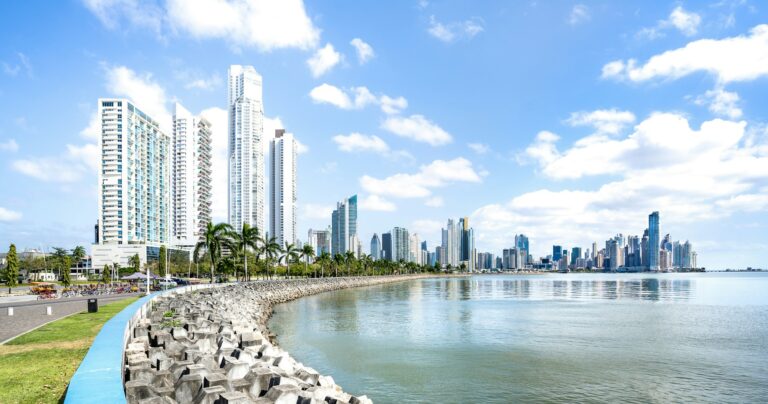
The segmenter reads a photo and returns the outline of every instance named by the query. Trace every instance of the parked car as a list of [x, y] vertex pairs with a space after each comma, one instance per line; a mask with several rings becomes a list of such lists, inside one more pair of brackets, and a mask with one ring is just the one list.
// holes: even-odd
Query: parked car
[[158, 284], [161, 288], [165, 287], [166, 288], [173, 288], [177, 287], [177, 283], [171, 280], [168, 281], [164, 280], [160, 280], [158, 283]]

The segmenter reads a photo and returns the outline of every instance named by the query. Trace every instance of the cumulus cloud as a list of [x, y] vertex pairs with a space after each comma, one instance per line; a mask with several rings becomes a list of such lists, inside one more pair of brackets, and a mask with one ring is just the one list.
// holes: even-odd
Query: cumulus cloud
[[455, 22], [446, 24], [439, 22], [433, 14], [430, 18], [430, 23], [427, 32], [433, 37], [445, 43], [449, 43], [460, 38], [469, 39], [484, 31], [484, 21], [476, 16], [462, 22]]
[[61, 156], [49, 157], [31, 157], [14, 160], [11, 167], [16, 171], [20, 173], [45, 182], [68, 183], [76, 182], [87, 176], [96, 174], [100, 157], [100, 150], [96, 144], [87, 144], [79, 146], [68, 144], [65, 151]]
[[168, 102], [169, 100], [163, 87], [155, 81], [150, 73], [140, 74], [125, 66], [110, 66], [106, 68], [106, 78], [107, 90], [113, 95], [119, 97], [125, 97], [131, 100], [139, 109], [148, 114], [160, 123], [161, 129], [166, 133], [170, 133], [171, 128], [172, 116], [168, 108]]
[[628, 111], [620, 111], [616, 109], [608, 110], [582, 111], [572, 113], [566, 122], [572, 126], [592, 126], [599, 134], [604, 134], [617, 135], [627, 125], [635, 122], [635, 115]]
[[346, 152], [366, 152], [385, 153], [389, 151], [388, 145], [380, 137], [373, 135], [366, 135], [358, 133], [352, 133], [348, 135], [337, 135], [333, 137], [333, 141], [337, 144], [339, 150]]
[[572, 8], [567, 20], [570, 25], [577, 25], [589, 21], [591, 17], [589, 9], [586, 5], [580, 4], [576, 4]]
[[381, 179], [376, 178], [366, 175], [360, 178], [360, 183], [364, 190], [370, 194], [388, 196], [396, 198], [425, 198], [431, 196], [432, 189], [446, 186], [450, 184], [459, 182], [478, 183], [482, 181], [481, 176], [477, 173], [469, 160], [460, 157], [452, 160], [436, 160], [427, 165], [422, 165], [417, 173], [411, 174], [400, 173]]
[[396, 116], [389, 116], [383, 123], [381, 127], [386, 130], [396, 135], [414, 140], [414, 141], [427, 143], [433, 146], [439, 146], [451, 143], [453, 139], [451, 135], [436, 124], [421, 115], [412, 115], [408, 117]]
[[522, 194], [506, 202], [489, 204], [479, 208], [472, 215], [476, 228], [483, 229], [483, 239], [476, 243], [504, 249], [509, 234], [524, 233], [530, 236], [532, 245], [539, 245], [536, 254], [546, 255], [552, 244], [590, 245], [592, 241], [601, 241], [618, 231], [640, 233], [647, 225], [647, 214], [655, 210], [661, 211], [663, 225], [673, 229], [679, 224], [717, 219], [739, 211], [768, 210], [765, 183], [768, 178], [768, 137], [757, 133], [750, 137], [745, 122], [734, 122], [717, 119], [703, 122], [699, 128], [692, 128], [685, 116], [669, 113], [655, 113], [639, 123], [632, 133], [618, 139], [606, 137], [588, 142], [576, 141], [572, 147], [560, 153], [554, 147], [559, 137], [549, 132], [539, 133], [528, 154], [538, 160], [543, 174], [554, 179], [570, 179], [602, 175], [609, 181], [587, 189], [538, 190]]
[[252, 47], [262, 51], [284, 48], [312, 49], [317, 46], [320, 36], [320, 30], [316, 28], [307, 14], [302, 0], [265, 1], [255, 0], [200, 0], [194, 1], [168, 0], [164, 6], [137, 0], [83, 0], [84, 5], [108, 28], [116, 29], [124, 25], [135, 28], [149, 29], [161, 37], [168, 35], [188, 35], [195, 38], [206, 39], [222, 39], [235, 46]]
[[335, 50], [332, 44], [328, 43], [323, 47], [318, 49], [314, 54], [314, 55], [307, 60], [307, 64], [309, 67], [313, 77], [317, 78], [328, 72], [340, 62], [342, 58], [341, 54]]
[[440, 207], [444, 206], [444, 199], [439, 196], [435, 196], [428, 199], [424, 202], [425, 206], [432, 207]]
[[395, 204], [378, 195], [369, 195], [360, 200], [359, 205], [360, 209], [366, 211], [372, 211], [391, 212], [396, 210], [397, 208]]
[[403, 97], [392, 98], [386, 95], [375, 96], [368, 88], [363, 86], [350, 88], [345, 90], [329, 84], [324, 83], [311, 90], [309, 94], [314, 103], [329, 104], [341, 109], [349, 110], [356, 109], [362, 109], [370, 105], [379, 105], [382, 111], [388, 114], [395, 114], [406, 108], [408, 104], [407, 100]]
[[0, 207], [0, 222], [9, 222], [16, 221], [21, 219], [22, 215], [20, 212], [18, 212], [2, 207]]
[[698, 28], [701, 22], [701, 16], [694, 12], [687, 11], [678, 5], [670, 14], [667, 18], [658, 22], [655, 26], [643, 28], [636, 36], [653, 40], [664, 36], [667, 29], [676, 29], [686, 36], [693, 36], [698, 33]]
[[349, 43], [355, 48], [357, 55], [359, 64], [362, 65], [366, 63], [375, 56], [374, 50], [370, 45], [359, 38], [355, 38]]
[[637, 82], [642, 82], [654, 79], [677, 79], [698, 72], [705, 72], [715, 76], [720, 85], [732, 82], [750, 81], [768, 75], [768, 37], [768, 25], [757, 25], [749, 34], [721, 39], [703, 39], [690, 42], [686, 46], [653, 56], [645, 64], [640, 64], [634, 59], [613, 61], [603, 66], [602, 77]]
[[727, 91], [721, 88], [715, 88], [717, 89], [707, 91], [704, 95], [697, 97], [694, 102], [698, 105], [708, 105], [709, 110], [714, 114], [732, 119], [737, 119], [741, 117], [743, 112], [738, 105], [740, 98], [737, 93]]

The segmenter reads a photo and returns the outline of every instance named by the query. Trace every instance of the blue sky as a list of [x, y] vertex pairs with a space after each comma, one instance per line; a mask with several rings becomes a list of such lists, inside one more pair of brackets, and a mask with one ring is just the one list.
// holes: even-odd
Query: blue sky
[[[641, 235], [651, 211], [660, 210], [662, 233], [695, 244], [701, 264], [714, 269], [729, 266], [766, 266], [768, 190], [768, 25], [766, 4], [750, 0], [680, 2], [612, 1], [482, 2], [436, 1], [361, 2], [301, 1], [182, 1], [89, 0], [53, 2], [44, 7], [30, 2], [0, 4], [0, 208], [0, 246], [15, 242], [20, 248], [90, 244], [96, 217], [97, 132], [92, 122], [98, 97], [124, 95], [161, 120], [168, 116], [175, 100], [214, 121], [215, 176], [227, 179], [222, 160], [226, 141], [226, 71], [229, 64], [251, 64], [263, 75], [267, 129], [282, 125], [305, 145], [299, 159], [299, 236], [305, 238], [307, 228], [327, 227], [334, 202], [357, 192], [361, 198], [359, 229], [366, 249], [370, 236], [401, 225], [419, 233], [433, 248], [447, 217], [469, 216], [475, 229], [477, 250], [496, 252], [512, 244], [516, 232], [528, 234], [534, 255], [551, 254], [551, 245], [592, 247], [617, 233]], [[218, 181], [213, 206], [216, 219], [225, 219], [226, 186]]]

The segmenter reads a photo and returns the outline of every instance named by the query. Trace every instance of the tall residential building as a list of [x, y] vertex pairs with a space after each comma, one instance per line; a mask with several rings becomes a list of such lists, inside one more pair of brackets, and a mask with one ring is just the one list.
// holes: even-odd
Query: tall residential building
[[442, 247], [445, 252], [445, 262], [440, 262], [445, 266], [450, 265], [454, 267], [458, 266], [459, 256], [459, 246], [460, 232], [458, 232], [455, 224], [452, 219], [448, 219], [447, 228], [442, 230]]
[[211, 220], [212, 174], [212, 150], [211, 139], [212, 133], [211, 124], [203, 118], [195, 116], [177, 102], [174, 108], [172, 146], [173, 150], [171, 160], [171, 183], [172, 243], [178, 246], [193, 247], [201, 238], [208, 224]]
[[391, 231], [392, 237], [392, 241], [393, 261], [397, 262], [402, 259], [407, 262], [410, 260], [410, 239], [408, 230], [404, 228], [396, 227]]
[[283, 247], [288, 243], [295, 243], [297, 238], [296, 207], [296, 163], [297, 157], [296, 142], [292, 133], [287, 133], [282, 129], [275, 130], [275, 136], [270, 145], [270, 236], [275, 237], [278, 244]]
[[324, 252], [331, 253], [331, 229], [329, 228], [326, 230], [317, 230], [309, 229], [308, 234], [308, 244], [314, 247], [315, 255], [318, 256]]
[[577, 268], [577, 260], [581, 258], [582, 258], [582, 248], [580, 247], [573, 247], [571, 251], [570, 263], [571, 267]]
[[459, 233], [460, 244], [459, 259], [460, 263], [464, 263], [469, 271], [475, 271], [475, 260], [474, 231], [469, 225], [469, 217], [465, 217], [459, 220]]
[[650, 271], [657, 271], [660, 269], [659, 264], [660, 231], [659, 226], [659, 212], [655, 211], [649, 215], [649, 258], [648, 262]]
[[357, 246], [352, 242], [352, 238], [357, 236], [357, 195], [354, 195], [343, 201], [337, 203], [337, 207], [332, 214], [332, 254], [342, 253], [343, 254], [349, 251], [355, 251]]
[[262, 78], [252, 66], [231, 65], [228, 74], [228, 172], [229, 176], [228, 207], [229, 224], [239, 230], [244, 222], [264, 232], [265, 191], [264, 176], [263, 127], [264, 114], [263, 109]]
[[381, 242], [378, 235], [375, 232], [370, 243], [370, 254], [374, 261], [375, 260], [380, 260], [381, 258]]
[[528, 256], [530, 253], [529, 241], [528, 237], [523, 234], [515, 235], [515, 246], [524, 258], [524, 260], [521, 266], [528, 264]]
[[126, 99], [116, 98], [98, 99], [98, 114], [100, 118], [100, 142], [101, 154], [98, 178], [98, 240], [92, 249], [92, 264], [98, 268], [115, 263], [127, 267], [129, 257], [138, 253], [142, 263], [159, 250], [161, 244], [169, 244], [171, 236], [171, 138], [160, 129], [160, 124]]
[[160, 124], [126, 99], [99, 99], [98, 112], [101, 119], [101, 154], [99, 176], [98, 198], [100, 244], [168, 243], [170, 236], [170, 189], [170, 168], [171, 146], [170, 137], [161, 131]]
[[382, 259], [389, 261], [394, 261], [393, 246], [392, 233], [388, 232], [382, 234]]
[[412, 233], [409, 238], [409, 256], [408, 261], [413, 262], [417, 264], [422, 264], [421, 245], [420, 239], [418, 233]]

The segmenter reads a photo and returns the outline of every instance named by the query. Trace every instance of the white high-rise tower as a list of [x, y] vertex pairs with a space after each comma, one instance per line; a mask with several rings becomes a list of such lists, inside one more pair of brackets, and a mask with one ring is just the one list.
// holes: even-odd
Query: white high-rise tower
[[212, 173], [211, 164], [211, 125], [207, 120], [193, 115], [180, 104], [176, 102], [173, 117], [173, 145], [171, 189], [172, 217], [172, 243], [178, 246], [185, 246], [192, 247], [198, 242], [205, 230], [207, 223], [211, 221], [211, 177]]
[[296, 237], [296, 143], [293, 135], [281, 129], [277, 129], [270, 146], [270, 235], [275, 237], [278, 244], [284, 247], [286, 243], [295, 243]]
[[231, 65], [228, 72], [229, 166], [228, 214], [230, 225], [239, 230], [245, 222], [264, 231], [264, 209], [265, 201], [264, 178], [264, 155], [262, 147], [264, 114], [263, 109], [262, 78], [252, 66]]

